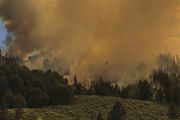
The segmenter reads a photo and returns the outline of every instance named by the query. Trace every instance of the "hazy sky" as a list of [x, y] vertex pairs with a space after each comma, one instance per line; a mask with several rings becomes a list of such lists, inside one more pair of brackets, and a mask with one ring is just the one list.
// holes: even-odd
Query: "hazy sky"
[[4, 48], [5, 47], [4, 43], [7, 35], [7, 32], [1, 20], [0, 21], [0, 48]]

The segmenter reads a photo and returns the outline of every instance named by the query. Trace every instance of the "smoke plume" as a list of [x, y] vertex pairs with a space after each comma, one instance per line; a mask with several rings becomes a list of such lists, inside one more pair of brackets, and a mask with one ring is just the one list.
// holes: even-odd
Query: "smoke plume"
[[7, 48], [6, 49], [9, 54], [18, 55], [26, 58], [29, 56], [35, 56], [33, 61], [27, 64], [33, 68], [42, 68], [43, 58], [48, 58], [53, 65], [57, 67], [57, 69], [65, 69], [69, 71], [70, 76], [77, 75], [81, 80], [86, 81], [91, 80], [95, 76], [101, 75], [113, 81], [120, 81], [122, 84], [126, 84], [135, 79], [139, 79], [145, 76], [154, 66], [155, 57], [159, 54], [169, 52], [177, 55], [180, 50], [178, 47], [180, 44], [179, 36], [180, 30], [180, 5], [179, 0], [0, 0], [0, 15], [3, 19], [8, 31], [13, 34], [12, 40], [8, 41]]

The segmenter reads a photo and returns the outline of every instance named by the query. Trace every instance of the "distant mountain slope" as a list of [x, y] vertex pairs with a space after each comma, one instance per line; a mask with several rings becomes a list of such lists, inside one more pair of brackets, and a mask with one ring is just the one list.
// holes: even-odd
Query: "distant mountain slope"
[[[90, 96], [76, 96], [76, 101], [73, 105], [65, 106], [59, 106], [49, 107], [38, 109], [24, 109], [24, 120], [35, 120], [35, 116], [37, 119], [37, 116], [43, 116], [38, 119], [41, 120], [42, 117], [43, 119], [44, 120], [75, 120], [76, 118], [80, 118], [77, 120], [94, 120], [94, 116], [95, 118], [100, 110], [101, 111], [105, 119], [107, 116], [112, 107], [116, 101], [120, 101], [125, 107], [127, 112], [127, 120], [169, 120], [166, 114], [167, 114], [167, 107], [163, 105], [161, 105], [157, 103], [152, 102], [148, 102], [133, 100], [127, 100], [117, 97], [110, 97]], [[12, 109], [11, 112], [13, 111]]]

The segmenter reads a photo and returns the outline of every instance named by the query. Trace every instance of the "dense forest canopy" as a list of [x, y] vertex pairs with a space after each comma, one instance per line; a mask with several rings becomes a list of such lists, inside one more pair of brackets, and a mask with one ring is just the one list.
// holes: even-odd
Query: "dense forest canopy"
[[68, 81], [61, 76], [56, 72], [51, 72], [53, 71], [49, 70], [46, 72], [44, 72], [40, 70], [29, 70], [27, 67], [23, 66], [22, 67], [16, 64], [2, 64], [4, 65], [0, 65], [0, 100], [3, 105], [7, 105], [8, 108], [21, 107], [40, 107], [50, 105], [70, 104], [73, 100], [73, 92], [69, 89], [68, 85]]

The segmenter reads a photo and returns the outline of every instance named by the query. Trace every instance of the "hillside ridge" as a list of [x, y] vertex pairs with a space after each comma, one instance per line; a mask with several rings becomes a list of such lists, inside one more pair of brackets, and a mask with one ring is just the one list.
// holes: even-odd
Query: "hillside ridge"
[[[75, 96], [76, 100], [73, 104], [65, 106], [53, 106], [45, 107], [37, 109], [24, 109], [24, 117], [23, 115], [24, 120], [36, 120], [37, 118], [38, 117], [43, 119], [44, 120], [74, 120], [78, 118], [81, 120], [94, 120], [96, 117], [99, 111], [102, 113], [105, 120], [107, 119], [107, 116], [115, 102], [119, 101], [124, 105], [127, 112], [127, 115], [126, 120], [169, 120], [168, 116], [167, 115], [167, 107], [164, 105], [149, 101], [141, 101], [135, 100], [123, 99], [119, 97], [112, 97], [92, 96], [88, 96], [83, 95], [79, 96]], [[13, 110], [10, 111], [14, 114]]]

